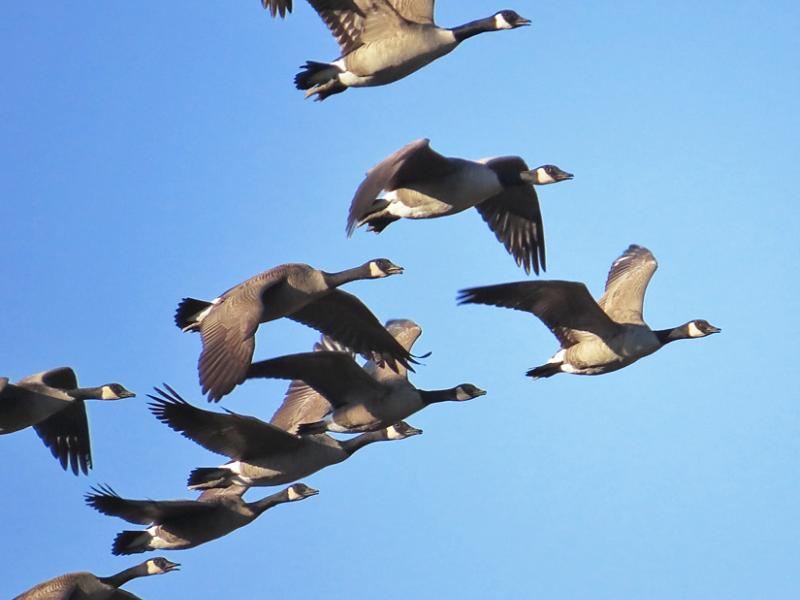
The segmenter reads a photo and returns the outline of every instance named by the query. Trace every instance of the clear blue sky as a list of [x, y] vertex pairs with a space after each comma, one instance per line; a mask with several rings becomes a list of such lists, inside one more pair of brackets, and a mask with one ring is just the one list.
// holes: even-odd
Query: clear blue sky
[[[0, 373], [14, 380], [49, 367], [72, 365], [85, 386], [116, 380], [140, 394], [135, 399], [89, 406], [95, 467], [89, 478], [63, 473], [32, 430], [1, 437], [5, 559], [0, 566], [0, 596], [8, 597], [54, 575], [79, 569], [108, 575], [140, 559], [110, 556], [112, 538], [129, 524], [94, 512], [81, 499], [92, 484], [107, 483], [127, 498], [182, 498], [190, 469], [225, 462], [159, 424], [146, 409], [146, 392], [166, 380], [190, 401], [202, 405], [195, 369], [201, 341], [172, 325], [173, 308], [183, 295], [210, 298], [251, 275], [283, 262], [303, 262], [336, 271], [382, 255], [407, 268], [404, 276], [349, 285], [381, 319], [411, 317], [425, 329], [417, 352], [433, 351], [412, 380], [428, 390], [470, 381], [490, 393], [468, 404], [435, 406], [409, 420], [425, 435], [365, 449], [350, 461], [306, 479], [321, 495], [268, 512], [251, 526], [201, 548], [167, 554], [184, 566], [180, 573], [134, 582], [127, 588], [146, 598], [210, 597], [429, 598], [798, 598], [800, 413], [796, 377], [798, 229], [796, 178], [799, 150], [800, 7], [794, 2], [501, 2], [440, 0], [436, 20], [451, 26], [510, 7], [534, 21], [530, 28], [479, 36], [419, 73], [388, 87], [349, 91], [319, 104], [303, 100], [291, 78], [305, 59], [333, 60], [338, 48], [305, 1], [287, 21], [271, 20], [257, 2], [174, 2], [15, 2], [0, 8], [0, 137], [3, 286]], [[470, 158], [517, 153], [534, 165], [553, 162], [577, 177], [541, 190], [550, 278], [584, 281], [598, 295], [611, 262], [630, 242], [649, 246], [661, 263], [648, 292], [645, 316], [658, 329], [703, 317], [724, 330], [720, 336], [676, 344], [620, 372], [596, 378], [562, 376], [535, 382], [522, 375], [554, 352], [557, 342], [536, 318], [512, 311], [454, 304], [458, 288], [525, 279], [474, 210], [439, 221], [396, 223], [379, 236], [359, 231], [350, 241], [343, 235], [349, 200], [367, 168], [402, 145], [421, 136], [444, 154]], [[318, 334], [289, 321], [263, 326], [257, 338], [256, 358], [309, 350]], [[282, 398], [285, 382], [249, 382], [223, 400], [223, 407], [268, 419]], [[257, 487], [249, 500], [278, 490]]]

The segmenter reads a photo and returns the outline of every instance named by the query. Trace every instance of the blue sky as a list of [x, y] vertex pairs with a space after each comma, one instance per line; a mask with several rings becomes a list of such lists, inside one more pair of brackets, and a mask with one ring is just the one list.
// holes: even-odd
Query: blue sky
[[[374, 597], [709, 598], [797, 598], [800, 417], [796, 387], [798, 224], [795, 177], [799, 145], [800, 8], [794, 3], [517, 2], [440, 1], [436, 21], [452, 26], [508, 7], [533, 20], [533, 27], [479, 36], [424, 70], [388, 87], [349, 91], [320, 103], [306, 102], [290, 82], [304, 60], [333, 60], [338, 48], [304, 1], [286, 21], [271, 20], [257, 2], [165, 3], [6, 3], [0, 11], [0, 51], [7, 58], [0, 73], [0, 193], [3, 199], [4, 326], [0, 332], [0, 374], [15, 380], [48, 367], [72, 365], [84, 386], [117, 380], [139, 394], [135, 399], [89, 406], [95, 467], [88, 478], [64, 473], [31, 430], [3, 437], [5, 493], [0, 497], [7, 557], [0, 567], [0, 596], [8, 597], [62, 572], [84, 570], [109, 575], [139, 560], [110, 555], [111, 540], [127, 523], [95, 513], [81, 499], [92, 484], [107, 483], [127, 498], [182, 498], [188, 471], [225, 462], [159, 424], [146, 409], [146, 393], [165, 380], [196, 405], [204, 405], [195, 376], [200, 337], [180, 333], [171, 322], [176, 303], [186, 295], [210, 298], [261, 270], [286, 262], [306, 262], [332, 272], [384, 255], [407, 269], [403, 276], [348, 285], [381, 318], [414, 318], [425, 330], [416, 350], [431, 353], [412, 380], [426, 390], [469, 381], [490, 392], [469, 404], [436, 406], [410, 419], [425, 435], [366, 449], [344, 463], [304, 480], [321, 495], [267, 512], [251, 526], [197, 549], [167, 554], [183, 571], [126, 586], [143, 597]], [[645, 318], [658, 329], [703, 317], [724, 330], [719, 336], [676, 344], [618, 373], [592, 378], [562, 376], [535, 382], [522, 375], [557, 349], [552, 335], [531, 315], [481, 306], [455, 306], [457, 289], [526, 278], [474, 211], [438, 221], [396, 223], [380, 235], [343, 235], [349, 202], [366, 169], [419, 136], [443, 154], [470, 158], [518, 153], [532, 165], [556, 163], [576, 179], [540, 190], [548, 252], [548, 278], [583, 281], [599, 295], [610, 262], [632, 242], [650, 247], [661, 264], [648, 291]], [[263, 325], [257, 337], [256, 359], [310, 349], [318, 334], [294, 322]], [[281, 400], [286, 382], [257, 381], [238, 387], [221, 406], [268, 419]], [[278, 491], [256, 487], [248, 500]]]

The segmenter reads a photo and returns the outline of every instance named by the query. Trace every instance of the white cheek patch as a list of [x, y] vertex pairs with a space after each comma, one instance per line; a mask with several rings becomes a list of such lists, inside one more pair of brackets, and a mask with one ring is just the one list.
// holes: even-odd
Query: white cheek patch
[[404, 436], [397, 430], [395, 426], [390, 426], [392, 427], [387, 428], [387, 440], [394, 440], [403, 439]]
[[551, 184], [557, 182], [545, 169], [540, 167], [536, 170], [537, 176], [537, 183], [541, 185]]
[[293, 486], [288, 488], [288, 495], [289, 501], [294, 501], [298, 500], [302, 498], [302, 496], [296, 492]]
[[495, 25], [496, 29], [511, 29], [512, 27], [506, 20], [501, 13], [495, 14]]
[[379, 268], [377, 264], [373, 261], [374, 262], [370, 262], [369, 267], [370, 271], [370, 275], [375, 278], [384, 277], [386, 274]]
[[162, 573], [162, 570], [157, 566], [153, 560], [148, 560], [147, 563], [147, 571], [148, 575], [153, 575]]
[[698, 328], [694, 322], [690, 322], [688, 327], [688, 331], [689, 337], [695, 338], [698, 337], [704, 337], [706, 334]]

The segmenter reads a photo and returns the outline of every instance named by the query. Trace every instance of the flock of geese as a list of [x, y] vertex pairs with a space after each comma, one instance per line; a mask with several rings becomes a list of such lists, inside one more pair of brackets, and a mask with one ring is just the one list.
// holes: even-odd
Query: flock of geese
[[[148, 408], [159, 421], [203, 447], [230, 459], [221, 466], [195, 468], [188, 476], [188, 488], [202, 492], [197, 499], [157, 501], [122, 498], [109, 486], [93, 487], [85, 502], [100, 512], [146, 528], [119, 532], [112, 545], [113, 555], [192, 548], [243, 527], [279, 504], [301, 501], [319, 493], [298, 480], [344, 460], [372, 442], [400, 440], [422, 433], [403, 420], [433, 403], [471, 400], [487, 393], [469, 382], [437, 390], [420, 390], [407, 380], [417, 362], [411, 348], [423, 330], [410, 319], [391, 320], [383, 326], [363, 302], [339, 288], [352, 281], [401, 275], [403, 268], [382, 257], [341, 272], [326, 272], [304, 264], [283, 264], [254, 276], [209, 301], [185, 297], [177, 307], [174, 323], [184, 332], [198, 332], [203, 342], [198, 365], [200, 387], [210, 402], [220, 400], [249, 378], [291, 379], [283, 403], [269, 422], [236, 413], [207, 411], [189, 404], [169, 384], [155, 390]], [[347, 219], [347, 236], [361, 226], [378, 233], [397, 220], [445, 217], [474, 207], [525, 274], [546, 269], [543, 224], [535, 187], [570, 179], [574, 176], [551, 164], [529, 169], [522, 157], [507, 156], [476, 161], [439, 155], [425, 139], [410, 143], [372, 167], [354, 194]], [[671, 329], [652, 330], [643, 319], [643, 295], [658, 265], [650, 250], [633, 244], [611, 265], [603, 296], [596, 302], [583, 283], [564, 281], [525, 281], [465, 289], [457, 297], [460, 304], [486, 304], [530, 312], [541, 320], [556, 337], [561, 347], [547, 362], [526, 372], [537, 379], [561, 373], [598, 375], [622, 368], [676, 340], [705, 337], [721, 330], [698, 318]], [[309, 0], [339, 44], [342, 57], [331, 63], [307, 62], [295, 79], [296, 86], [319, 101], [352, 87], [383, 85], [398, 80], [453, 50], [460, 42], [479, 33], [517, 28], [531, 23], [510, 9], [454, 28], [441, 28], [433, 22], [433, 0]], [[0, 435], [32, 427], [65, 469], [87, 474], [92, 465], [85, 400], [120, 400], [136, 395], [118, 383], [80, 388], [74, 370], [64, 366], [26, 377], [14, 384], [0, 377]], [[180, 566], [159, 556], [106, 578], [86, 572], [65, 574], [40, 584], [16, 598], [30, 600], [65, 600], [137, 598], [119, 587], [134, 578], [171, 572]], [[258, 325], [286, 317], [323, 333], [313, 351], [252, 362]], [[252, 503], [242, 499], [249, 487], [291, 485]], [[261, 0], [273, 16], [283, 17], [292, 10], [292, 0]], [[359, 434], [340, 441], [328, 433]], [[361, 366], [357, 354], [368, 360]]]

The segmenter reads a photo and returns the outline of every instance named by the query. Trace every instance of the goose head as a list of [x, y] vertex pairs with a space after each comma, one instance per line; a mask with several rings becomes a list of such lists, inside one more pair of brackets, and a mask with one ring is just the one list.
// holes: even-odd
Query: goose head
[[536, 185], [545, 185], [571, 179], [575, 176], [565, 171], [554, 165], [549, 164], [540, 166], [532, 170], [521, 173], [522, 179]]
[[288, 501], [298, 501], [318, 494], [319, 490], [310, 487], [302, 483], [296, 483], [287, 488]]
[[400, 421], [385, 430], [386, 434], [386, 439], [391, 440], [398, 440], [413, 436], [422, 434], [423, 430], [412, 427], [404, 421]]
[[466, 401], [486, 394], [487, 392], [470, 383], [462, 383], [455, 388], [455, 401]]
[[498, 30], [512, 29], [530, 25], [531, 21], [521, 16], [513, 10], [507, 10], [498, 11], [494, 16], [494, 28]]
[[696, 319], [689, 322], [683, 326], [686, 330], [687, 337], [694, 338], [705, 337], [709, 335], [721, 332], [721, 329], [712, 325], [708, 321], [701, 319]]
[[178, 563], [174, 563], [163, 557], [157, 557], [147, 560], [145, 563], [148, 575], [154, 575], [167, 573], [174, 570], [178, 570], [181, 565]]
[[120, 384], [116, 383], [112, 383], [101, 386], [99, 399], [106, 400], [115, 400], [133, 397], [135, 397], [135, 393], [128, 390]]
[[393, 263], [389, 260], [384, 258], [370, 260], [366, 265], [367, 269], [368, 269], [370, 278], [382, 278], [397, 274], [402, 274], [404, 270], [403, 268]]

